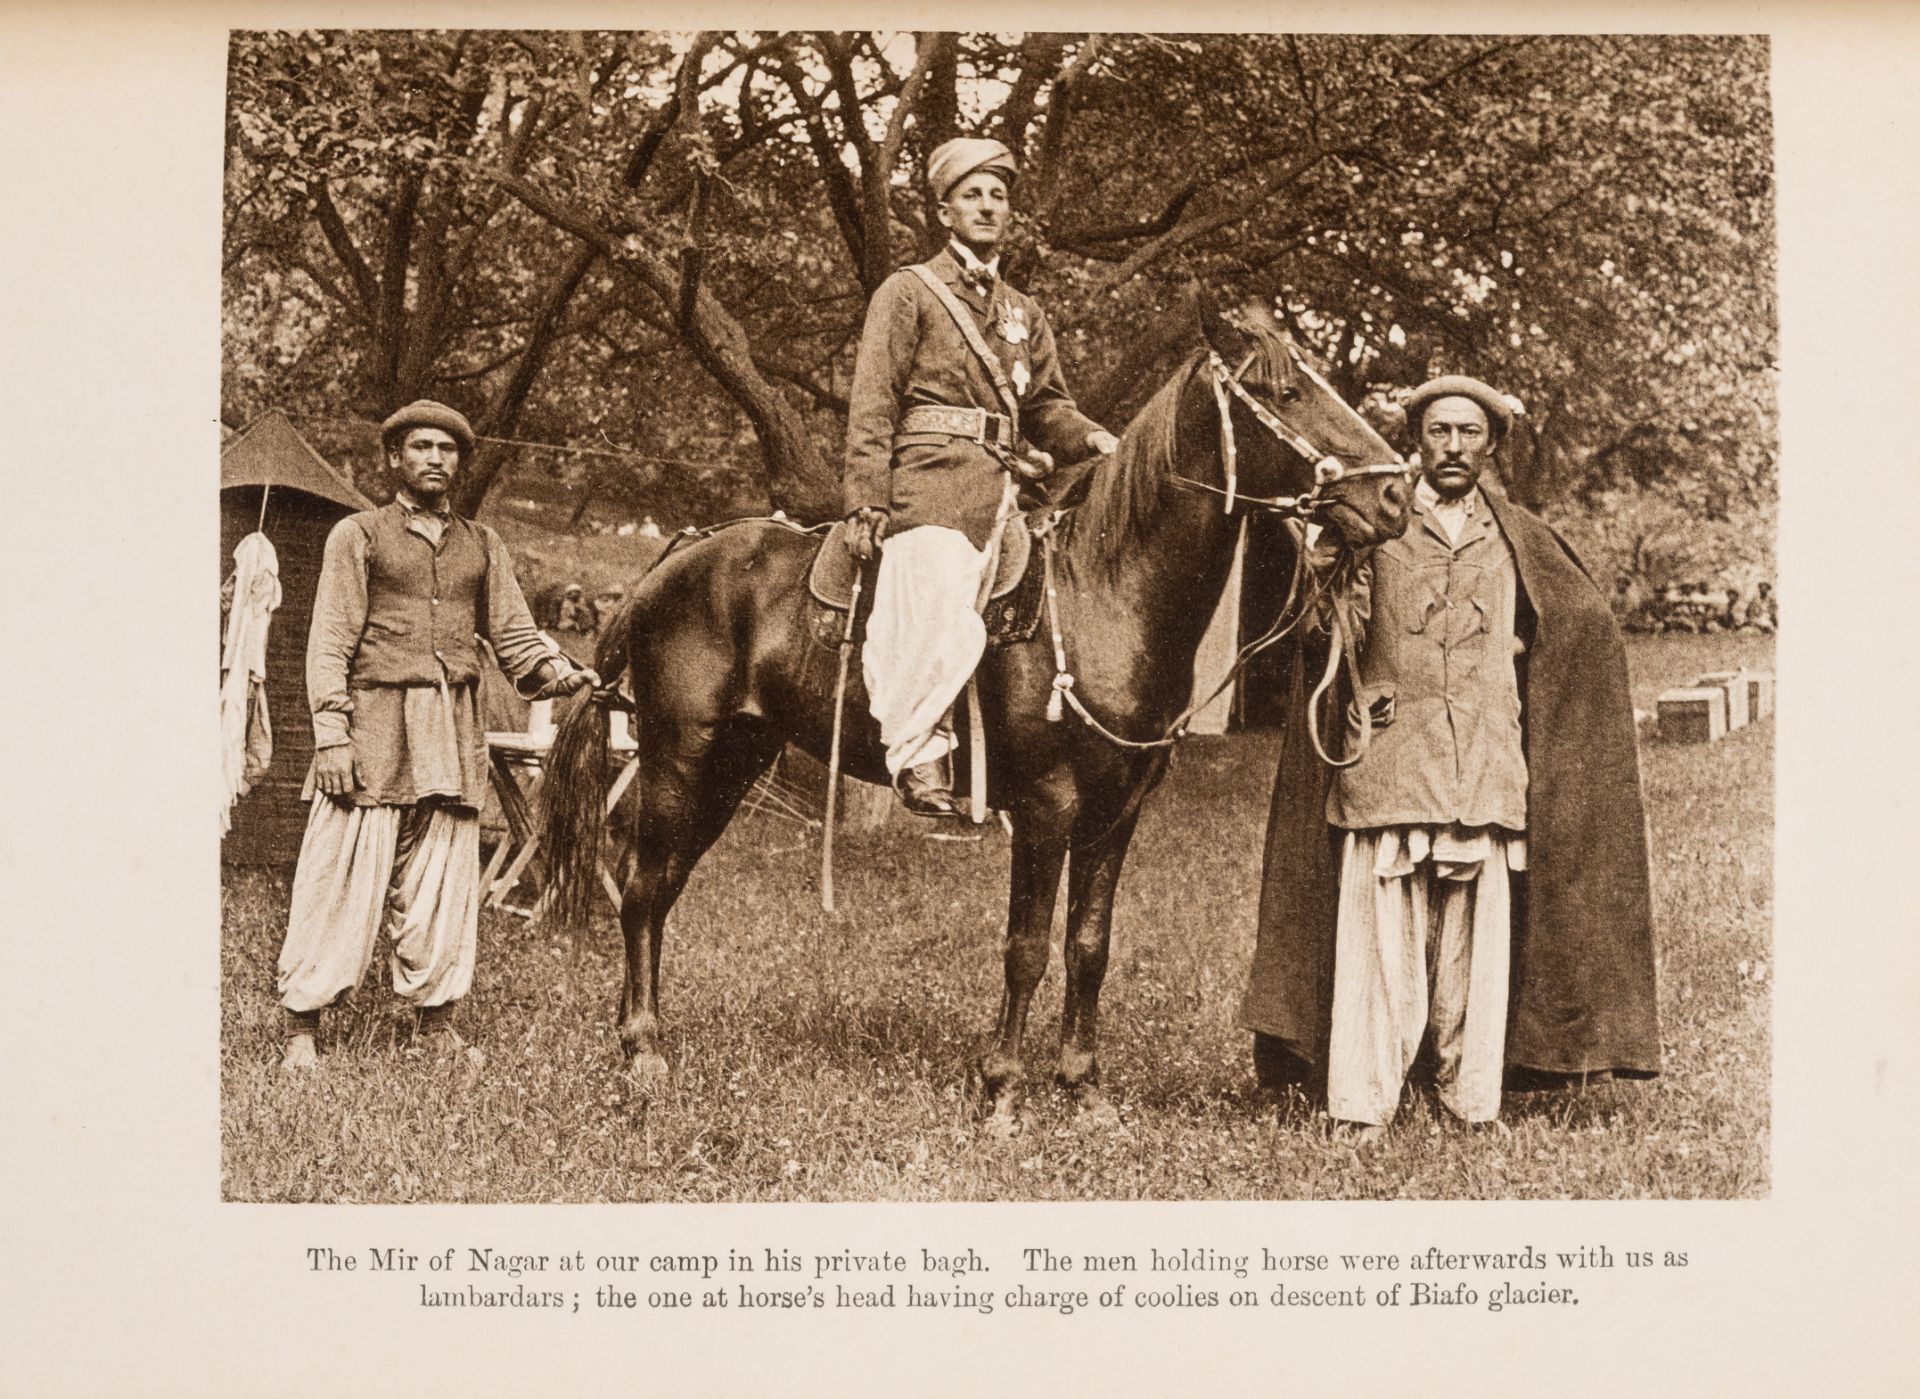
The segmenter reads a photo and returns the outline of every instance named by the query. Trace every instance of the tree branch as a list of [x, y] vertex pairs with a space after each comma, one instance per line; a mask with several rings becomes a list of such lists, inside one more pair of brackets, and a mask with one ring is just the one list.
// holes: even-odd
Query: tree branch
[[1200, 237], [1244, 220], [1336, 153], [1325, 150], [1319, 150], [1293, 164], [1272, 182], [1260, 182], [1248, 196], [1206, 215], [1181, 224], [1131, 256], [1117, 269], [1101, 281], [1096, 291], [1109, 291], [1130, 279], [1151, 264]]
[[1309, 134], [1314, 145], [1318, 146], [1322, 144], [1318, 110], [1311, 84], [1307, 76], [1296, 35], [1287, 35], [1286, 45], [1297, 88], [1305, 114]]
[[513, 372], [501, 386], [487, 412], [488, 429], [497, 435], [508, 433], [518, 421], [525, 399], [554, 341], [564, 311], [600, 254], [595, 245], [582, 241], [547, 283]]
[[1231, 162], [1203, 178], [1195, 177], [1178, 188], [1158, 213], [1135, 220], [1077, 231], [1056, 233], [1049, 229], [1049, 240], [1057, 249], [1095, 256], [1090, 250], [1098, 245], [1161, 235], [1173, 228], [1193, 199], [1204, 190], [1250, 168], [1261, 160], [1275, 158], [1246, 156]]
[[840, 159], [838, 149], [827, 130], [821, 104], [807, 94], [804, 74], [790, 55], [782, 55], [779, 74], [804, 117], [811, 147], [827, 192], [830, 208], [856, 268], [865, 267], [861, 202], [851, 176]]
[[1000, 139], [1016, 153], [1023, 152], [1028, 129], [1033, 122], [1038, 96], [1047, 83], [1055, 77], [1065, 53], [1070, 36], [1058, 33], [1030, 33], [1024, 36], [1019, 50], [1021, 62], [1020, 72], [997, 114]]
[[[406, 275], [422, 179], [414, 172], [403, 175], [387, 212], [384, 255], [374, 318], [375, 332], [381, 357], [383, 385], [389, 396], [397, 389], [403, 353], [402, 341], [405, 316]], [[380, 404], [384, 412], [398, 406], [397, 402]]]
[[874, 155], [874, 145], [862, 119], [863, 106], [859, 98], [851, 63], [851, 45], [846, 36], [828, 31], [817, 34], [816, 39], [825, 58], [834, 87], [840, 99], [840, 108], [845, 140], [855, 148], [863, 173], [871, 169]]
[[[916, 36], [916, 52], [914, 64], [893, 109], [882, 142], [863, 162], [862, 188], [864, 197], [862, 283], [870, 295], [893, 271], [890, 198], [892, 179], [904, 140], [906, 124], [915, 113], [931, 67], [943, 46], [952, 42], [951, 35], [924, 32]], [[853, 119], [856, 125], [863, 125], [856, 111]]]
[[1040, 150], [1034, 162], [1028, 185], [1030, 192], [1029, 207], [1038, 218], [1050, 212], [1058, 185], [1058, 172], [1078, 81], [1098, 59], [1102, 48], [1101, 35], [1088, 35], [1075, 55], [1057, 75], [1048, 98], [1046, 119], [1041, 134]]
[[797, 387], [810, 396], [817, 408], [844, 414], [850, 406], [846, 397], [819, 383], [802, 370], [782, 364], [762, 354], [755, 354], [754, 363], [763, 373]]
[[704, 254], [705, 226], [711, 180], [703, 173], [696, 177], [690, 200], [686, 235], [680, 258], [680, 285], [674, 319], [675, 328], [684, 334], [691, 326], [699, 294]]
[[472, 368], [457, 370], [448, 370], [437, 373], [435, 378], [438, 383], [458, 383], [486, 377], [524, 354], [524, 345], [516, 344], [503, 350], [485, 362]]
[[317, 221], [330, 249], [348, 277], [361, 303], [362, 311], [370, 322], [374, 316], [379, 298], [379, 285], [371, 269], [355, 245], [324, 178], [313, 180], [311, 187]]
[[[681, 340], [752, 423], [767, 465], [773, 503], [800, 518], [824, 518], [838, 511], [838, 474], [829, 470], [802, 419], [755, 365], [750, 339], [738, 320], [704, 287], [695, 287], [693, 313], [681, 331]], [[680, 278], [667, 258], [647, 248], [640, 240], [601, 226], [590, 216], [534, 186], [522, 176], [495, 171], [493, 180], [539, 216], [571, 233], [600, 252], [616, 272], [636, 279], [662, 306], [677, 307], [681, 291]]]
[[351, 308], [353, 303], [351, 299], [339, 285], [322, 273], [309, 258], [302, 256], [293, 259], [291, 266], [305, 274], [325, 295], [344, 307]]

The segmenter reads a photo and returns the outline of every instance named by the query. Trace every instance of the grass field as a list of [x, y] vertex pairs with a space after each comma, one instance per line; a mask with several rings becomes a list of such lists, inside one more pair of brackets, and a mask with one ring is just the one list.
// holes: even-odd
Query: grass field
[[[514, 917], [482, 915], [480, 972], [462, 1027], [487, 1055], [482, 1066], [414, 1054], [379, 963], [349, 1006], [328, 1016], [321, 1072], [291, 1079], [275, 1068], [280, 1019], [271, 984], [287, 895], [283, 878], [229, 873], [223, 895], [221, 1078], [223, 1194], [254, 1201], [978, 1200], [982, 1199], [1754, 1197], [1768, 1193], [1772, 882], [1772, 721], [1710, 746], [1646, 745], [1642, 764], [1652, 818], [1665, 1074], [1657, 1082], [1508, 1098], [1501, 1127], [1460, 1129], [1417, 1089], [1385, 1144], [1356, 1153], [1301, 1099], [1263, 1108], [1251, 1084], [1247, 1034], [1233, 1023], [1251, 947], [1274, 739], [1269, 733], [1191, 742], [1146, 811], [1119, 894], [1103, 1018], [1102, 1075], [1123, 1116], [1118, 1130], [1084, 1126], [1044, 1078], [1056, 1039], [1061, 978], [1057, 945], [1030, 1042], [1037, 1083], [1020, 1136], [998, 1143], [974, 1127], [965, 1076], [998, 999], [1008, 842], [994, 830], [978, 843], [928, 840], [916, 822], [840, 842], [839, 917], [824, 916], [814, 895], [818, 846], [769, 816], [742, 817], [698, 869], [669, 926], [663, 973], [675, 1077], [671, 1091], [648, 1103], [623, 1078], [612, 1026], [621, 962], [611, 918], [587, 941], [560, 941]], [[1772, 664], [1771, 641], [1746, 635], [1634, 639], [1635, 704], [1704, 670]]]

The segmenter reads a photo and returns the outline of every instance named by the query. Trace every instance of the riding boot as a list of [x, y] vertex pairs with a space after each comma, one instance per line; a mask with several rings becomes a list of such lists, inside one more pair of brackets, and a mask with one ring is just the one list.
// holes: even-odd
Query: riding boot
[[896, 786], [906, 811], [917, 815], [939, 818], [960, 818], [963, 814], [954, 801], [943, 761], [935, 760], [903, 770], [896, 778]]

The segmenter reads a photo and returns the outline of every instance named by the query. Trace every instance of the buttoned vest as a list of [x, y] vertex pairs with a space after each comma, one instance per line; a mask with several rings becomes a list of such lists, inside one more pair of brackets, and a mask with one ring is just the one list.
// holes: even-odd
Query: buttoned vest
[[1365, 757], [1336, 774], [1328, 799], [1328, 820], [1349, 830], [1403, 824], [1458, 824], [1525, 830], [1527, 779], [1514, 651], [1517, 578], [1513, 556], [1485, 502], [1462, 525], [1459, 542], [1450, 547], [1438, 522], [1424, 509], [1417, 512], [1405, 535], [1375, 549], [1370, 618], [1361, 665], [1361, 702], [1391, 719], [1375, 728]]
[[357, 687], [438, 684], [444, 674], [449, 683], [475, 682], [480, 674], [476, 637], [489, 558], [479, 527], [456, 516], [450, 520], [438, 548], [407, 528], [407, 513], [396, 504], [363, 515], [367, 537], [367, 622], [349, 670], [349, 684]]

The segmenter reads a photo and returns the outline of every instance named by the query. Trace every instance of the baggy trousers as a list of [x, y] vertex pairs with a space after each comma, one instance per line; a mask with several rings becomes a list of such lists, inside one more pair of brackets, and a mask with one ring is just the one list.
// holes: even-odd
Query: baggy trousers
[[974, 547], [963, 532], [939, 526], [918, 526], [885, 540], [861, 662], [873, 717], [879, 722], [890, 775], [942, 758], [952, 745], [941, 724], [985, 651], [986, 628], [974, 605], [987, 555]]
[[1411, 852], [1395, 832], [1350, 831], [1343, 842], [1340, 900], [1336, 936], [1334, 995], [1328, 1057], [1328, 1111], [1336, 1119], [1375, 1125], [1390, 1123], [1425, 1031], [1433, 1031], [1439, 1097], [1445, 1108], [1466, 1122], [1497, 1119], [1501, 1097], [1511, 944], [1510, 842], [1493, 836], [1474, 842], [1482, 858], [1471, 861], [1445, 859], [1445, 846]]
[[394, 992], [417, 1006], [430, 1007], [456, 1002], [470, 990], [476, 957], [479, 892], [479, 815], [475, 809], [432, 803], [398, 806], [352, 806], [315, 794], [293, 885], [287, 933], [278, 963], [277, 984], [280, 1002], [291, 1012], [321, 1009], [361, 981], [371, 963], [376, 937], [383, 928], [391, 942], [390, 963]]

